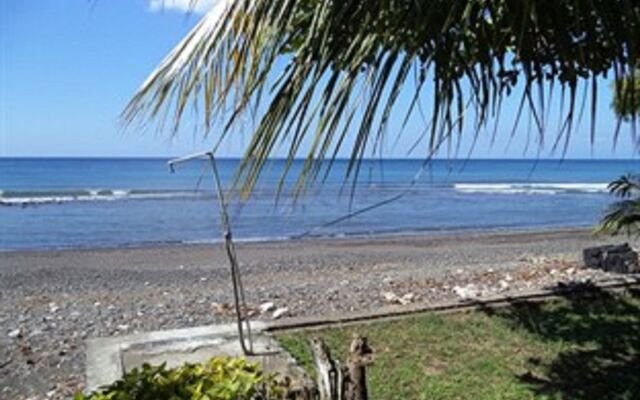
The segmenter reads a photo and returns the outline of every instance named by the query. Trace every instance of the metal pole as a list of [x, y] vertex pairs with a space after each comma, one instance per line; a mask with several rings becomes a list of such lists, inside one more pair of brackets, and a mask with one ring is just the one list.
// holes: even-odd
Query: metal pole
[[239, 337], [241, 347], [245, 355], [255, 355], [253, 344], [253, 340], [247, 306], [239, 268], [236, 255], [230, 223], [227, 210], [227, 205], [215, 158], [212, 152], [203, 152], [175, 159], [168, 162], [169, 167], [173, 173], [175, 164], [177, 164], [204, 157], [208, 158], [212, 168], [218, 201], [224, 240], [225, 249], [230, 263], [234, 296], [235, 311]]
[[[230, 224], [227, 211], [227, 206], [216, 162], [212, 153], [207, 154], [211, 164], [216, 185], [222, 225], [226, 251], [230, 262], [234, 293], [234, 299], [239, 336], [241, 346], [245, 355], [254, 355], [253, 341], [247, 307], [236, 255]], [[245, 342], [244, 330], [246, 326], [247, 340]]]

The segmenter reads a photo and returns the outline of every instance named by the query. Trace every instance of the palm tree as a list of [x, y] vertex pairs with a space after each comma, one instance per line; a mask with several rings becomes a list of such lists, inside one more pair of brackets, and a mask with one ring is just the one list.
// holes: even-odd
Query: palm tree
[[[515, 129], [523, 112], [530, 114], [542, 142], [547, 125], [546, 112], [552, 93], [559, 90], [565, 107], [555, 140], [556, 146], [568, 143], [583, 96], [590, 92], [591, 137], [593, 141], [599, 79], [613, 73], [617, 80], [629, 75], [640, 58], [640, 4], [634, 0], [309, 0], [221, 0], [155, 70], [130, 101], [122, 115], [128, 124], [156, 122], [161, 129], [168, 120], [173, 134], [178, 131], [186, 109], [198, 110], [204, 133], [214, 132], [218, 141], [234, 132], [243, 116], [255, 112], [257, 120], [237, 176], [247, 193], [253, 187], [266, 161], [278, 145], [285, 143], [288, 149], [287, 173], [303, 142], [309, 143], [304, 166], [297, 177], [298, 188], [303, 188], [329, 168], [341, 147], [350, 146], [350, 162], [345, 179], [357, 179], [361, 157], [377, 150], [387, 135], [399, 135], [402, 129], [389, 130], [390, 116], [399, 112], [405, 122], [421, 110], [425, 92], [430, 94], [424, 155], [427, 159], [464, 132], [463, 126], [470, 124], [478, 135], [492, 117], [499, 116], [503, 99], [516, 96], [520, 106], [513, 123]], [[396, 100], [407, 91], [413, 100], [401, 110]], [[617, 92], [636, 86], [619, 84]], [[266, 108], [256, 106], [262, 100]]]
[[611, 205], [596, 231], [616, 235], [622, 233], [629, 235], [640, 235], [640, 175], [626, 175], [612, 182], [609, 187], [611, 193], [623, 199]]
[[632, 119], [640, 113], [640, 61], [639, 61], [634, 72], [623, 78], [615, 82], [614, 87], [615, 92], [614, 95], [613, 107], [616, 114], [620, 117], [627, 120]]
[[[627, 174], [608, 184], [610, 193], [622, 199], [610, 206], [595, 230], [596, 233], [607, 233], [613, 235], [624, 233], [629, 236], [634, 235], [640, 235], [640, 175]], [[640, 111], [640, 69], [637, 68], [633, 75], [622, 79], [616, 82], [615, 87], [616, 91], [614, 96], [613, 107], [616, 114], [622, 119], [633, 119]]]

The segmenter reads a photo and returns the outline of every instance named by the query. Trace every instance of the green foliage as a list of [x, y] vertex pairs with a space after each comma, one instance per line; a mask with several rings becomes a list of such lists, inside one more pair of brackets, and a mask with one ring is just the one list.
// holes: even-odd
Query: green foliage
[[278, 385], [273, 375], [266, 375], [254, 364], [242, 359], [222, 358], [218, 357], [211, 359], [207, 364], [189, 364], [173, 369], [168, 369], [165, 365], [153, 366], [146, 364], [140, 369], [134, 369], [119, 380], [114, 383], [88, 395], [77, 394], [74, 400], [271, 400], [283, 398], [282, 389]]
[[628, 120], [640, 114], [640, 69], [637, 69], [634, 74], [618, 80], [614, 86], [614, 94], [613, 107], [616, 114], [621, 117]]
[[[398, 113], [405, 124], [412, 115], [421, 116], [428, 92], [427, 113], [424, 123], [425, 157], [429, 157], [460, 133], [492, 131], [486, 127], [491, 116], [499, 116], [503, 99], [514, 95], [521, 105], [513, 123], [515, 130], [523, 110], [531, 116], [541, 144], [549, 123], [546, 118], [552, 93], [560, 94], [564, 106], [555, 144], [568, 143], [583, 93], [589, 93], [592, 141], [594, 137], [598, 80], [612, 74], [619, 78], [631, 72], [640, 58], [640, 2], [633, 0], [422, 0], [227, 0], [228, 8], [222, 15], [209, 14], [169, 55], [134, 96], [123, 113], [126, 122], [140, 121], [144, 126], [154, 118], [161, 127], [167, 114], [176, 133], [188, 104], [202, 113], [206, 132], [212, 130], [214, 120], [219, 140], [242, 125], [242, 116], [260, 110], [238, 177], [247, 191], [253, 187], [268, 157], [282, 145], [287, 146], [289, 162], [298, 155], [303, 143], [307, 143], [306, 162], [298, 173], [298, 189], [324, 174], [321, 166], [349, 146], [350, 162], [346, 178], [358, 178], [359, 162], [365, 154], [378, 151], [388, 132], [392, 113]], [[409, 106], [397, 109], [401, 92], [413, 99]], [[402, 134], [402, 126], [394, 126], [393, 135]], [[266, 101], [266, 107], [254, 107], [261, 99]], [[470, 120], [473, 130], [462, 129]], [[282, 71], [274, 80], [271, 72]]]
[[640, 175], [629, 175], [623, 176], [609, 184], [609, 189], [611, 193], [622, 199], [611, 205], [607, 211], [600, 224], [596, 229], [596, 233], [607, 233], [613, 235], [623, 233], [629, 236], [634, 235], [640, 235]]

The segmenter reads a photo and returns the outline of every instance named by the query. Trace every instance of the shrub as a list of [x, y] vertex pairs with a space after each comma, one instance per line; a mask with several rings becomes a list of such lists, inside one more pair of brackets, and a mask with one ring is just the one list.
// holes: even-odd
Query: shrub
[[623, 233], [629, 236], [636, 235], [640, 236], [640, 175], [634, 175], [630, 174], [619, 178], [609, 184], [609, 191], [621, 199], [610, 206], [606, 214], [602, 219], [600, 224], [596, 229], [596, 233], [608, 233], [612, 235]]
[[178, 368], [168, 369], [165, 364], [158, 366], [144, 365], [139, 369], [134, 369], [126, 374], [123, 378], [113, 383], [87, 395], [77, 394], [73, 400], [210, 400], [270, 400], [283, 398], [282, 389], [277, 383], [275, 375], [263, 373], [261, 369], [256, 364], [248, 362], [244, 359], [237, 359], [222, 357], [215, 357], [205, 364], [186, 364]]

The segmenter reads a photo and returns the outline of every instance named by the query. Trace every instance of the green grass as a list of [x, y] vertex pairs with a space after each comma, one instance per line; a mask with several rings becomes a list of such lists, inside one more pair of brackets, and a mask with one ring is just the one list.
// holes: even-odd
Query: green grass
[[343, 360], [352, 336], [357, 333], [367, 336], [375, 354], [375, 364], [367, 370], [371, 399], [475, 399], [640, 399], [640, 299], [639, 295], [615, 296], [601, 293], [595, 296], [569, 298], [544, 304], [528, 303], [518, 304], [502, 309], [450, 315], [427, 315], [394, 322], [385, 322], [305, 333], [281, 335], [278, 340], [307, 368], [312, 369], [308, 341], [313, 336], [322, 337], [338, 357]]

